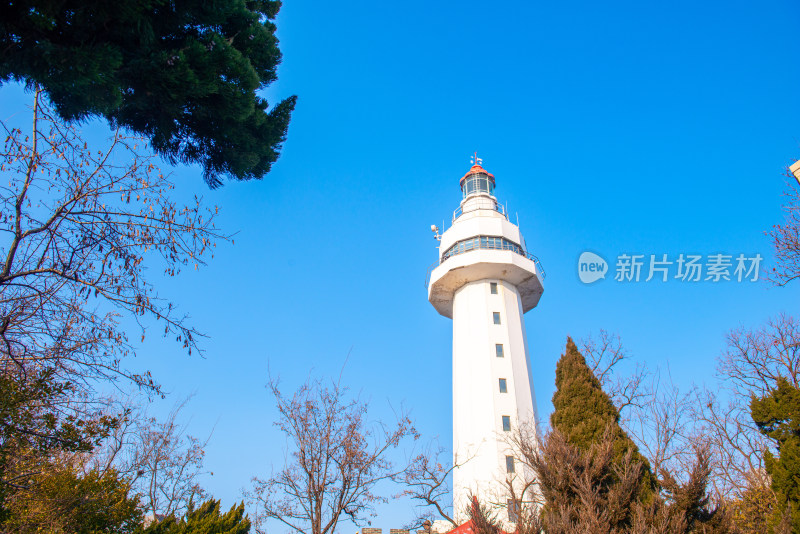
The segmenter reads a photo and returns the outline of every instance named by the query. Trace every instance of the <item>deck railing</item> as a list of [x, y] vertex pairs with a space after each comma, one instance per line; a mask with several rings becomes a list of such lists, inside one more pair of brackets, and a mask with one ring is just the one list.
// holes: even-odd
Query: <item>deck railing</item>
[[480, 210], [492, 210], [497, 212], [504, 216], [508, 221], [508, 217], [505, 208], [501, 205], [485, 198], [484, 200], [477, 204], [470, 204], [469, 208], [465, 210], [460, 205], [453, 213], [452, 222], [455, 222], [462, 214]]
[[[467, 251], [457, 254], [452, 254], [444, 259], [443, 261], [438, 260], [430, 266], [427, 270], [425, 284], [426, 290], [429, 284], [431, 274], [434, 269], [452, 257], [477, 250], [499, 250], [496, 248], [483, 248], [479, 247], [477, 248], [473, 248]], [[528, 252], [518, 252], [514, 250], [510, 250], [519, 254], [534, 262], [537, 274], [543, 279], [547, 276], [538, 257]]]

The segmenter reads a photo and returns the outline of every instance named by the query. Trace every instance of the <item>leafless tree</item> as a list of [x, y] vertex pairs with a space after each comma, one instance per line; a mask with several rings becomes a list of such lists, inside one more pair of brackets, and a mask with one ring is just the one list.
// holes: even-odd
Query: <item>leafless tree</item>
[[[742, 499], [744, 495], [764, 485], [752, 482], [764, 477], [763, 450], [769, 445], [753, 423], [750, 411], [750, 396], [763, 396], [773, 388], [779, 375], [785, 377], [796, 386], [800, 386], [800, 322], [785, 314], [772, 319], [763, 327], [752, 329], [741, 327], [730, 332], [727, 337], [727, 347], [719, 359], [715, 384], [682, 392], [658, 371], [636, 389], [640, 401], [633, 404], [622, 402], [627, 412], [620, 422], [650, 461], [656, 473], [679, 478], [689, 476], [698, 448], [708, 447], [710, 451], [711, 472], [709, 482], [716, 498], [729, 501]], [[616, 343], [609, 343], [609, 336], [605, 335], [597, 342], [585, 342], [587, 361], [604, 381], [604, 389], [615, 391], [608, 383], [609, 371], [627, 356], [621, 349], [618, 336], [610, 336]]]
[[343, 514], [358, 525], [374, 513], [374, 505], [387, 499], [375, 493], [375, 486], [382, 481], [397, 480], [405, 470], [405, 466], [396, 468], [390, 458], [390, 451], [398, 447], [405, 437], [419, 437], [409, 418], [401, 415], [393, 426], [369, 422], [367, 403], [349, 396], [348, 390], [337, 382], [326, 385], [318, 380], [309, 380], [290, 396], [282, 392], [277, 381], [271, 380], [268, 387], [276, 399], [279, 416], [276, 424], [290, 443], [285, 467], [265, 480], [254, 478], [254, 488], [246, 495], [254, 508], [256, 531], [264, 532], [269, 521], [275, 521], [300, 534], [326, 534], [334, 532]]
[[123, 399], [107, 397], [98, 400], [98, 404], [102, 405], [106, 413], [116, 416], [116, 422], [112, 427], [103, 441], [89, 451], [81, 452], [79, 461], [83, 464], [85, 470], [94, 470], [102, 475], [112, 469], [128, 480], [135, 478], [138, 469], [131, 460], [137, 441], [137, 432], [145, 419], [142, 406], [138, 405], [130, 398]]
[[512, 480], [507, 480], [506, 485], [508, 492], [509, 522], [515, 524], [515, 534], [542, 534], [544, 527], [540, 516], [544, 500], [539, 489], [539, 485], [534, 475], [528, 480], [522, 480], [520, 484]]
[[771, 240], [775, 255], [776, 266], [768, 275], [770, 281], [777, 285], [782, 286], [800, 277], [800, 190], [793, 175], [787, 169], [787, 175], [789, 179], [785, 194], [787, 201], [783, 208], [785, 213], [785, 221], [783, 225], [775, 225], [771, 231], [767, 233]]
[[484, 503], [480, 502], [477, 497], [473, 495], [469, 500], [468, 512], [467, 516], [471, 523], [471, 527], [475, 534], [500, 534], [503, 532], [500, 526], [500, 522], [496, 516], [495, 512]]
[[632, 460], [632, 452], [628, 453], [620, 465], [614, 463], [613, 440], [610, 433], [589, 451], [584, 452], [569, 444], [560, 432], [552, 430], [538, 447], [527, 446], [525, 461], [533, 470], [539, 483], [545, 502], [542, 515], [542, 522], [548, 534], [575, 532], [622, 532], [625, 526], [630, 524], [632, 511], [638, 495], [640, 477], [642, 466]]
[[649, 382], [646, 387], [647, 401], [633, 408], [624, 426], [629, 435], [636, 441], [644, 455], [648, 458], [654, 473], [668, 473], [668, 476], [680, 477], [681, 473], [689, 474], [691, 465], [696, 461], [696, 450], [699, 445], [692, 413], [692, 404], [694, 400], [694, 389], [683, 393], [668, 374], [663, 378], [660, 371], [651, 375]]
[[648, 401], [650, 394], [646, 387], [648, 378], [650, 374], [645, 365], [637, 362], [631, 374], [620, 374], [619, 364], [630, 359], [630, 354], [623, 346], [620, 335], [601, 329], [598, 337], [589, 336], [581, 340], [582, 353], [588, 365], [622, 416], [623, 421], [627, 418], [629, 409], [641, 407]]
[[787, 378], [794, 387], [800, 387], [800, 323], [789, 314], [782, 314], [768, 321], [766, 326], [752, 330], [741, 327], [730, 332], [727, 337], [728, 347], [720, 360], [718, 372], [721, 378], [732, 383], [730, 389], [737, 395], [744, 395], [749, 401], [750, 395], [763, 396], [771, 391], [779, 377]]
[[582, 340], [583, 353], [589, 366], [620, 413], [620, 424], [636, 443], [650, 462], [654, 473], [659, 473], [663, 470], [676, 476], [689, 473], [690, 467], [696, 459], [696, 447], [700, 445], [692, 416], [691, 406], [694, 401], [694, 389], [682, 392], [672, 380], [667, 369], [651, 371], [643, 364], [637, 363], [628, 375], [620, 371], [620, 364], [632, 357], [624, 347], [620, 335], [601, 330], [597, 339], [590, 336]]
[[634, 460], [631, 451], [620, 459], [616, 458], [613, 435], [609, 429], [600, 441], [587, 450], [582, 450], [568, 443], [560, 432], [553, 430], [539, 442], [531, 441], [532, 434], [523, 428], [512, 436], [511, 441], [521, 462], [530, 468], [537, 483], [537, 491], [543, 499], [534, 506], [519, 506], [518, 534], [531, 534], [543, 532], [550, 534], [585, 532], [615, 534], [684, 534], [697, 531], [722, 533], [729, 532], [731, 527], [728, 515], [713, 504], [707, 486], [711, 469], [708, 449], [702, 447], [695, 450], [695, 458], [680, 481], [662, 469], [661, 492], [647, 499], [640, 499], [642, 465]]
[[441, 518], [451, 523], [454, 527], [458, 526], [453, 518], [452, 507], [444, 503], [450, 498], [451, 490], [449, 482], [451, 475], [455, 469], [465, 462], [450, 462], [449, 451], [438, 445], [432, 444], [424, 451], [413, 457], [407, 469], [398, 475], [398, 481], [404, 486], [404, 490], [394, 497], [399, 498], [408, 497], [418, 504], [421, 509], [426, 511], [416, 517], [407, 527], [411, 529], [423, 525], [425, 520], [434, 521]]
[[172, 277], [184, 267], [201, 265], [220, 239], [228, 239], [215, 228], [215, 210], [205, 209], [197, 196], [191, 205], [180, 207], [171, 198], [172, 183], [155, 167], [142, 140], [115, 132], [108, 146], [101, 150], [90, 149], [74, 126], [59, 121], [36, 88], [33, 98], [33, 117], [30, 133], [3, 123], [6, 138], [0, 161], [0, 257], [0, 371], [6, 375], [24, 375], [29, 368], [53, 368], [62, 381], [90, 389], [93, 380], [125, 378], [152, 392], [158, 389], [150, 374], [127, 371], [121, 361], [133, 351], [122, 319], [131, 318], [139, 324], [142, 337], [148, 324], [155, 321], [189, 351], [197, 348], [198, 334], [170, 302], [160, 298], [145, 276], [145, 258], [150, 257]]
[[135, 434], [135, 444], [130, 457], [129, 466], [137, 469], [132, 480], [135, 488], [143, 489], [145, 508], [152, 513], [180, 517], [187, 509], [191, 502], [196, 503], [206, 497], [206, 493], [199, 485], [199, 477], [206, 472], [203, 468], [203, 460], [208, 439], [203, 441], [186, 433], [186, 426], [178, 422], [177, 417], [185, 406], [185, 402], [173, 409], [162, 422], [153, 417], [146, 418]]
[[187, 433], [187, 424], [181, 421], [181, 415], [189, 401], [188, 398], [178, 404], [162, 419], [150, 415], [146, 408], [129, 400], [107, 402], [109, 412], [122, 414], [108, 437], [92, 451], [77, 453], [71, 463], [82, 465], [84, 472], [93, 471], [101, 475], [112, 470], [131, 483], [133, 490], [141, 495], [144, 510], [150, 514], [180, 517], [186, 510], [190, 502], [197, 502], [207, 496], [199, 483], [200, 476], [207, 473], [203, 467], [206, 446], [211, 436], [203, 441]]
[[718, 383], [713, 390], [707, 388], [699, 391], [693, 404], [693, 416], [699, 422], [704, 438], [711, 444], [714, 461], [712, 478], [718, 491], [725, 497], [739, 496], [751, 486], [749, 480], [763, 472], [763, 451], [768, 445], [753, 423], [750, 411], [750, 400], [752, 395], [763, 396], [773, 388], [778, 377], [784, 377], [796, 387], [800, 386], [800, 323], [791, 316], [784, 314], [769, 321], [765, 326], [755, 329], [737, 328], [727, 335], [727, 347], [720, 359], [717, 369]]

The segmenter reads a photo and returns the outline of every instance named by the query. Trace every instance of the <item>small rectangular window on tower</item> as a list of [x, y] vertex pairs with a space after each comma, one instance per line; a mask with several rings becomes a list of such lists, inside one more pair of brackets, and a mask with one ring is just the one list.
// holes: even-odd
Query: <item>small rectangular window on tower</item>
[[499, 381], [499, 389], [500, 393], [507, 393], [507, 382], [505, 378], [500, 378]]
[[502, 344], [496, 344], [496, 357], [500, 358], [504, 357], [504, 349]]
[[511, 427], [510, 416], [505, 415], [503, 416], [502, 417], [502, 423], [503, 431], [510, 431]]
[[508, 473], [513, 473], [515, 472], [514, 459], [512, 456], [507, 456], [505, 457], [506, 463], [506, 468]]
[[510, 522], [517, 522], [519, 514], [519, 503], [512, 499], [507, 499], [508, 518]]
[[497, 325], [501, 324], [500, 319], [500, 313], [498, 312], [493, 312], [493, 323]]
[[498, 284], [495, 282], [491, 282], [490, 285], [490, 290], [491, 294], [498, 294]]

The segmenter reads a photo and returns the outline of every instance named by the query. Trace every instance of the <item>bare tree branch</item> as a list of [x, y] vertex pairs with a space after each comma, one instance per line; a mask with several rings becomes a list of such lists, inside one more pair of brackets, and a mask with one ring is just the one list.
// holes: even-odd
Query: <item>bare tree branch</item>
[[621, 375], [618, 368], [619, 364], [631, 358], [628, 351], [624, 348], [619, 334], [612, 334], [602, 328], [597, 339], [590, 335], [581, 340], [582, 353], [589, 367], [598, 379], [601, 385], [625, 420], [628, 408], [642, 408], [649, 396], [644, 386], [647, 378], [650, 373], [643, 364], [637, 363], [633, 372], [627, 375]]
[[144, 508], [150, 514], [180, 517], [187, 509], [190, 502], [195, 502], [208, 496], [199, 483], [199, 478], [207, 472], [203, 467], [206, 446], [211, 436], [201, 440], [187, 433], [187, 425], [179, 420], [190, 399], [186, 399], [174, 406], [163, 420], [147, 414], [147, 410], [129, 401], [107, 401], [110, 410], [121, 412], [120, 422], [102, 444], [91, 451], [75, 455], [86, 471], [91, 470], [102, 473], [112, 469], [131, 483], [133, 489], [141, 494]]
[[692, 404], [692, 417], [698, 421], [701, 439], [708, 441], [711, 447], [713, 462], [712, 480], [718, 493], [727, 497], [737, 496], [748, 490], [753, 477], [758, 478], [763, 469], [763, 452], [769, 445], [753, 423], [750, 411], [750, 396], [763, 396], [773, 388], [778, 377], [784, 377], [797, 388], [800, 383], [800, 323], [791, 316], [784, 314], [770, 320], [765, 326], [757, 329], [737, 328], [727, 335], [727, 348], [720, 358], [717, 369], [718, 386], [715, 390], [705, 389], [698, 391]]
[[149, 372], [135, 373], [126, 370], [121, 362], [134, 351], [121, 321], [133, 317], [144, 339], [145, 326], [154, 321], [164, 327], [164, 336], [171, 335], [188, 351], [198, 350], [197, 340], [201, 336], [169, 302], [159, 297], [145, 276], [145, 257], [154, 257], [170, 277], [186, 266], [198, 267], [211, 255], [216, 241], [229, 239], [214, 226], [216, 210], [205, 209], [197, 196], [192, 204], [182, 207], [169, 199], [173, 184], [155, 166], [141, 139], [127, 137], [118, 131], [104, 150], [91, 151], [73, 126], [58, 122], [37, 88], [34, 95], [32, 128], [30, 133], [2, 124], [6, 137], [0, 161], [0, 257], [5, 258], [0, 268], [0, 372], [24, 375], [29, 367], [54, 369], [59, 379], [91, 390], [93, 381], [126, 379], [152, 393], [159, 389]]
[[389, 459], [389, 452], [397, 447], [405, 437], [419, 437], [409, 418], [402, 414], [391, 428], [367, 421], [367, 403], [348, 397], [348, 389], [335, 382], [326, 387], [320, 380], [309, 380], [290, 396], [282, 393], [276, 380], [271, 380], [268, 386], [276, 400], [280, 419], [275, 424], [289, 440], [289, 449], [285, 467], [265, 480], [254, 478], [252, 490], [247, 493], [248, 500], [255, 508], [255, 524], [258, 532], [264, 532], [269, 521], [275, 521], [300, 534], [326, 534], [334, 532], [343, 514], [358, 525], [374, 514], [374, 504], [388, 500], [373, 491], [380, 481], [398, 480], [407, 468], [396, 468]]
[[423, 525], [426, 520], [431, 522], [442, 519], [448, 522], [454, 527], [458, 526], [455, 520], [452, 505], [445, 504], [452, 499], [450, 480], [453, 471], [473, 458], [467, 458], [462, 460], [457, 458], [451, 462], [449, 458], [449, 451], [440, 446], [432, 444], [424, 451], [414, 457], [405, 471], [398, 477], [398, 481], [404, 485], [405, 489], [394, 497], [396, 498], [409, 497], [415, 502], [423, 513], [419, 514], [405, 527], [412, 529]]
[[771, 231], [766, 233], [772, 242], [775, 255], [776, 266], [768, 275], [768, 279], [776, 285], [783, 286], [800, 277], [800, 190], [794, 177], [787, 168], [786, 174], [789, 179], [787, 183], [787, 190], [784, 194], [787, 198], [787, 202], [783, 207], [785, 214], [785, 221], [783, 225], [775, 225]]

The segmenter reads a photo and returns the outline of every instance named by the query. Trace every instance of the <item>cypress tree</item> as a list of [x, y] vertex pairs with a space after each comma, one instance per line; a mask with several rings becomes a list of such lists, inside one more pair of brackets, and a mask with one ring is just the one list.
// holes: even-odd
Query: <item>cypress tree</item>
[[620, 415], [610, 398], [603, 390], [600, 383], [586, 363], [572, 339], [568, 337], [565, 353], [561, 356], [556, 369], [556, 391], [553, 397], [554, 411], [551, 416], [551, 426], [562, 433], [568, 443], [584, 451], [589, 451], [592, 446], [600, 443], [608, 427], [614, 442], [613, 448], [615, 461], [618, 465], [628, 451], [632, 451], [632, 460], [643, 464], [640, 491], [640, 499], [645, 502], [651, 501], [657, 482], [651, 471], [649, 463], [641, 454], [635, 444], [619, 424]]
[[778, 504], [773, 521], [773, 527], [777, 526], [785, 516], [791, 523], [793, 532], [800, 532], [800, 390], [782, 377], [778, 379], [776, 389], [761, 398], [753, 397], [751, 401], [751, 414], [760, 432], [772, 440], [778, 451], [777, 457], [770, 450], [765, 451], [765, 468], [771, 479], [771, 486]]
[[162, 521], [151, 525], [142, 532], [146, 534], [248, 534], [251, 527], [250, 519], [244, 515], [244, 504], [240, 502], [239, 506], [233, 506], [227, 513], [221, 513], [220, 500], [210, 499], [202, 504], [197, 508], [190, 506], [184, 517], [178, 520], [172, 516]]

